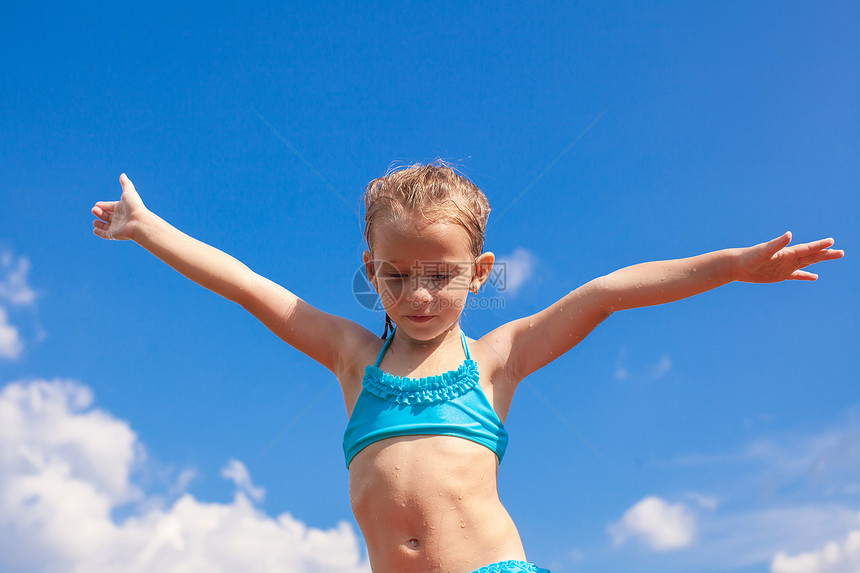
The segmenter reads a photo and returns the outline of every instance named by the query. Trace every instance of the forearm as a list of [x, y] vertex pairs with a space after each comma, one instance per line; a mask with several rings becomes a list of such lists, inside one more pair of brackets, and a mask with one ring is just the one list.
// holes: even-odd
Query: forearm
[[696, 295], [731, 282], [733, 270], [733, 262], [737, 256], [738, 249], [726, 249], [688, 258], [644, 263], [635, 265], [621, 269], [599, 279], [601, 306], [608, 312], [667, 303]]
[[233, 257], [180, 231], [148, 210], [138, 218], [135, 225], [134, 240], [151, 253], [194, 282], [234, 302], [244, 304], [248, 285], [256, 275], [247, 266]]

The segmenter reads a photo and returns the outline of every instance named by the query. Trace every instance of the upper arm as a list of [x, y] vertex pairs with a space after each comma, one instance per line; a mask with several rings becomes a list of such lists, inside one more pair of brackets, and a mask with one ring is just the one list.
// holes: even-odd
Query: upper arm
[[501, 359], [504, 369], [504, 377], [515, 388], [516, 384], [531, 373], [541, 368], [571, 349], [584, 339], [591, 331], [611, 314], [604, 303], [604, 292], [601, 279], [597, 279], [578, 288], [547, 308], [533, 315], [510, 322], [487, 334], [484, 339]]
[[317, 361], [330, 370], [342, 381], [345, 373], [352, 368], [356, 358], [364, 355], [368, 346], [378, 342], [378, 337], [360, 325], [350, 320], [319, 310], [278, 284], [255, 273], [242, 288], [242, 295], [236, 301], [256, 317], [275, 334], [293, 347]]

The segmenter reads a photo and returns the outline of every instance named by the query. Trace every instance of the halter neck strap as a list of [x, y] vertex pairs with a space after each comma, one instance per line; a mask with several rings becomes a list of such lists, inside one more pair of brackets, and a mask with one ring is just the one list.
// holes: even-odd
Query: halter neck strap
[[[385, 343], [378, 356], [374, 365], [374, 367], [379, 367], [382, 359], [392, 342], [396, 328], [391, 332], [391, 335], [386, 339]], [[467, 360], [471, 360], [472, 358], [464, 332], [461, 329], [461, 340], [462, 344], [465, 354]]]

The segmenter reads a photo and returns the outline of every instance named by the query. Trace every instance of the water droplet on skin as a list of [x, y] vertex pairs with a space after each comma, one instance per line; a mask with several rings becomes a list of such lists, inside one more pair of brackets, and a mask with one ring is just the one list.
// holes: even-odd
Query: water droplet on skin
[[460, 528], [465, 528], [466, 526], [466, 522], [463, 520], [461, 520], [460, 523]]
[[458, 497], [459, 500], [462, 500], [463, 498], [462, 494], [461, 496], [460, 494]]
[[533, 327], [534, 325], [534, 323], [529, 323], [529, 328]]
[[399, 470], [401, 469], [400, 465], [395, 465], [395, 470]]
[[692, 270], [692, 272], [697, 272], [697, 268], [695, 267], [693, 267]]

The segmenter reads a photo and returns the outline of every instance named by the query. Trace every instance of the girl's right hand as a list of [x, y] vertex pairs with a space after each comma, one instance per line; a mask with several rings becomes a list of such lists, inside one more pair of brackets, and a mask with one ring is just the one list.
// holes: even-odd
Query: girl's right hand
[[92, 213], [99, 219], [93, 222], [95, 235], [105, 239], [122, 240], [134, 240], [136, 222], [141, 215], [146, 212], [146, 208], [128, 177], [123, 173], [120, 177], [120, 181], [123, 191], [120, 201], [98, 201], [92, 209]]

